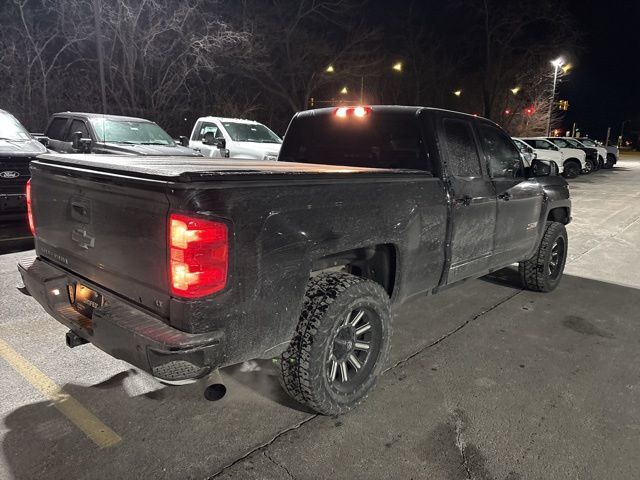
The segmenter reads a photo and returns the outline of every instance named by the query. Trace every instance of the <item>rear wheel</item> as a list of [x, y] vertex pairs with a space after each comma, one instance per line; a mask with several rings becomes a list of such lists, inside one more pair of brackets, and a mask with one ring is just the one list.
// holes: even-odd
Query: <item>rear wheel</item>
[[345, 413], [359, 404], [376, 384], [388, 357], [391, 331], [391, 318], [389, 298], [385, 290], [377, 282], [343, 273], [322, 274], [310, 280], [305, 296], [302, 313], [295, 335], [288, 348], [281, 358], [281, 375], [283, 388], [296, 400], [321, 414], [334, 415]]
[[604, 168], [609, 169], [613, 168], [613, 167], [615, 163], [615, 155], [611, 154], [607, 154], [607, 161], [604, 166]]
[[547, 222], [545, 231], [537, 251], [533, 257], [519, 264], [519, 270], [523, 284], [527, 289], [535, 291], [548, 292], [554, 290], [561, 280], [566, 261], [568, 244], [568, 239], [565, 225], [559, 222]]
[[580, 174], [580, 165], [577, 161], [569, 160], [564, 163], [564, 175], [565, 177], [570, 179], [575, 178]]

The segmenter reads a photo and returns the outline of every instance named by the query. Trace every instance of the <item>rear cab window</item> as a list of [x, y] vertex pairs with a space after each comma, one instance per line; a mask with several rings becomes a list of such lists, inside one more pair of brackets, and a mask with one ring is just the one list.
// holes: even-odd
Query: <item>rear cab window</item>
[[286, 134], [286, 139], [278, 161], [392, 169], [406, 169], [432, 172], [423, 141], [417, 111], [388, 111], [372, 109], [363, 118], [350, 115], [340, 118], [332, 112], [296, 117]]

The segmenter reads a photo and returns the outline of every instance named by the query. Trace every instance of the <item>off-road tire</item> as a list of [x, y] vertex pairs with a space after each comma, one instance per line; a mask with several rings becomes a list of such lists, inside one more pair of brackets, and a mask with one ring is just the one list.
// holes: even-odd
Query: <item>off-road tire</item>
[[[328, 415], [340, 415], [352, 409], [362, 402], [370, 391], [374, 388], [388, 358], [391, 334], [391, 317], [389, 297], [381, 285], [371, 280], [344, 273], [328, 273], [311, 278], [308, 284], [299, 321], [294, 337], [281, 357], [281, 383], [286, 392], [300, 403], [321, 414]], [[333, 346], [344, 319], [358, 308], [367, 309], [379, 317], [380, 342], [374, 357], [366, 365], [370, 370], [365, 371], [366, 375], [360, 384], [354, 386], [353, 391], [339, 392], [334, 389], [327, 368], [327, 361], [331, 358]]]
[[571, 179], [576, 178], [580, 174], [581, 168], [579, 162], [575, 161], [567, 161], [564, 165], [564, 174], [565, 178]]
[[[534, 256], [530, 259], [519, 263], [519, 270], [523, 285], [528, 290], [543, 292], [549, 292], [555, 289], [560, 282], [566, 262], [568, 243], [568, 239], [566, 229], [564, 224], [557, 222], [547, 222], [544, 235]], [[553, 276], [550, 273], [550, 264], [552, 256], [552, 250], [556, 242], [562, 242], [562, 253], [559, 259], [558, 269]]]

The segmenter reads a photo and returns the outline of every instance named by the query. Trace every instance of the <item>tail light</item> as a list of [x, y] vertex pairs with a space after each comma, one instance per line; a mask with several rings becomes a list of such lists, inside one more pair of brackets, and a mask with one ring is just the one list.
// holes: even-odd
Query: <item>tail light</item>
[[197, 298], [217, 292], [225, 288], [227, 282], [228, 268], [228, 228], [226, 224], [220, 222], [171, 213], [169, 220], [170, 273], [171, 291], [176, 296], [187, 298]]
[[30, 230], [32, 235], [35, 236], [35, 226], [33, 216], [32, 208], [31, 187], [31, 180], [29, 179], [26, 185], [26, 198], [27, 210], [28, 222]]

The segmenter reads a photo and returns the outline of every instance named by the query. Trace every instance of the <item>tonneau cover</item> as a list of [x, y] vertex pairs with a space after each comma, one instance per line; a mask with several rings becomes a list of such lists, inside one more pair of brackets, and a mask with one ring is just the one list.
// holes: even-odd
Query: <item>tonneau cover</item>
[[221, 176], [258, 174], [263, 175], [337, 174], [380, 173], [392, 173], [394, 170], [343, 166], [324, 165], [254, 160], [217, 159], [164, 156], [159, 157], [151, 156], [142, 157], [87, 154], [79, 155], [45, 154], [38, 157], [38, 163], [63, 165], [79, 168], [162, 180], [187, 182], [196, 181], [204, 181], [214, 176], [220, 178]]

